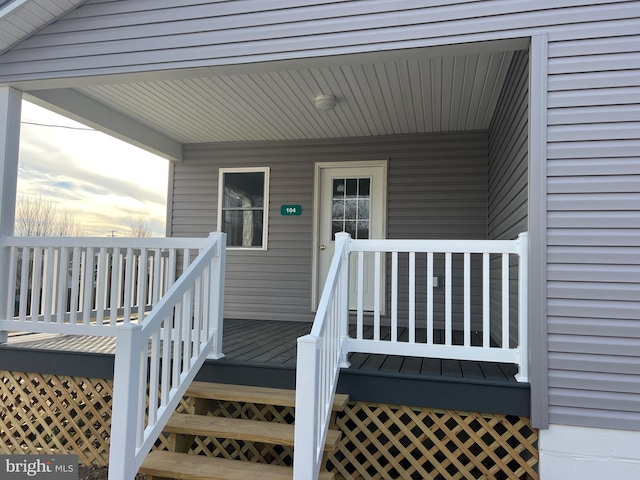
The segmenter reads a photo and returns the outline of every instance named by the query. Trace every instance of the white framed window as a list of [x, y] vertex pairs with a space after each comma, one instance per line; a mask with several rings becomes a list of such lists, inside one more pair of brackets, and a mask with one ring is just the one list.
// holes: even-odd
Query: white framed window
[[218, 224], [218, 230], [227, 233], [227, 246], [232, 249], [238, 248], [263, 250], [267, 250], [269, 185], [270, 167], [258, 167], [254, 168], [219, 168]]

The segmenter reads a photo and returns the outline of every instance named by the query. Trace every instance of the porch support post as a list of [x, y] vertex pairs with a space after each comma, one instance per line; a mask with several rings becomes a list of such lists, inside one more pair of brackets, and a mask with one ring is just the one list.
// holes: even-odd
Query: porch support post
[[[22, 92], [10, 87], [0, 87], [0, 238], [14, 235], [18, 164]], [[0, 250], [0, 272], [4, 272], [0, 277], [0, 316], [4, 317], [7, 311], [8, 303], [14, 301], [8, 290], [8, 279], [6, 275], [8, 268], [8, 255], [2, 242]], [[5, 343], [7, 339], [7, 331], [0, 331], [0, 343]]]

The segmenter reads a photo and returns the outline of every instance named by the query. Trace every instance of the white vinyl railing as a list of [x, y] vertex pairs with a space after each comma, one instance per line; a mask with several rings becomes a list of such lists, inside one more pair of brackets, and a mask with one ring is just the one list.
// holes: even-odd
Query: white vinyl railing
[[[528, 235], [525, 231], [515, 240], [350, 240], [350, 251], [356, 255], [355, 282], [357, 286], [356, 337], [348, 340], [348, 351], [369, 353], [509, 363], [519, 366], [518, 381], [526, 382], [528, 377], [526, 357], [527, 345], [527, 242]], [[372, 310], [372, 334], [364, 338], [364, 278], [368, 275], [374, 275], [376, 288]], [[383, 334], [381, 315], [383, 294], [377, 294], [384, 283], [381, 277], [387, 255], [389, 257], [390, 309], [388, 321], [388, 335]], [[366, 252], [374, 256], [374, 268], [368, 272], [364, 269]], [[417, 280], [421, 273], [426, 277], [426, 288], [419, 294]], [[397, 337], [400, 323], [406, 325], [406, 339]], [[439, 276], [434, 276], [437, 256], [443, 264]], [[405, 265], [400, 269], [399, 255], [404, 255]], [[417, 267], [418, 254], [422, 256], [421, 272]], [[404, 303], [400, 301], [399, 290], [403, 290]], [[424, 306], [419, 310], [417, 305], [420, 297]], [[441, 341], [435, 336], [437, 332], [443, 333]], [[419, 316], [424, 324], [418, 325]], [[479, 339], [472, 343], [472, 336]], [[437, 278], [440, 285], [434, 286]]]
[[349, 235], [344, 233], [337, 233], [336, 238], [335, 253], [327, 277], [314, 323], [310, 334], [298, 339], [296, 387], [294, 470], [294, 480], [315, 480], [318, 476], [323, 455], [325, 439], [327, 434], [340, 368], [349, 366], [346, 357], [346, 343], [348, 332], [348, 323], [349, 253], [348, 249]]
[[0, 321], [0, 330], [4, 330], [114, 336], [116, 324], [140, 323], [174, 283], [177, 273], [186, 269], [189, 263], [206, 244], [208, 239], [164, 238], [79, 238], [50, 237], [4, 237], [2, 255], [7, 274], [3, 298], [6, 303]]
[[[527, 316], [528, 236], [526, 232], [514, 240], [353, 240], [345, 233], [336, 233], [335, 252], [323, 291], [311, 333], [298, 339], [296, 383], [296, 419], [294, 461], [294, 480], [315, 480], [318, 476], [331, 408], [341, 366], [348, 366], [347, 354], [351, 352], [512, 363], [519, 367], [518, 381], [528, 382], [527, 347]], [[355, 305], [356, 337], [348, 338], [349, 304]], [[373, 305], [367, 305], [365, 298], [366, 285], [373, 285]], [[349, 302], [349, 281], [355, 285], [355, 301]], [[371, 325], [365, 325], [364, 317], [371, 318]], [[349, 275], [350, 262], [354, 271]], [[383, 320], [382, 311], [388, 313]]]
[[207, 246], [172, 286], [143, 321], [137, 324], [131, 323], [117, 327], [114, 379], [113, 419], [110, 445], [109, 480], [133, 479], [143, 461], [203, 363], [207, 357], [222, 358], [222, 326], [226, 236], [220, 232], [211, 235]]
[[[213, 233], [207, 238], [198, 239], [168, 238], [102, 238], [4, 237], [0, 254], [0, 266], [8, 275], [0, 279], [0, 334], [10, 331], [42, 332], [116, 337], [114, 380], [113, 418], [110, 445], [109, 480], [133, 480], [139, 467], [205, 359], [222, 357], [223, 298], [226, 248], [226, 234]], [[6, 341], [5, 334], [0, 336], [0, 341]]]

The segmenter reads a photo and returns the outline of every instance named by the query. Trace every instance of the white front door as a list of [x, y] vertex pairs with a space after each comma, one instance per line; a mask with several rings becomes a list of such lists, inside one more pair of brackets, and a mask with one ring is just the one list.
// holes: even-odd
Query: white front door
[[[375, 162], [347, 162], [316, 165], [316, 203], [317, 207], [315, 233], [316, 260], [315, 264], [315, 298], [314, 307], [317, 307], [334, 252], [334, 233], [346, 231], [354, 239], [385, 239], [386, 173], [387, 161]], [[364, 309], [370, 311], [374, 309], [374, 295], [373, 254], [365, 254]], [[355, 309], [356, 305], [355, 256], [351, 256], [350, 308]]]

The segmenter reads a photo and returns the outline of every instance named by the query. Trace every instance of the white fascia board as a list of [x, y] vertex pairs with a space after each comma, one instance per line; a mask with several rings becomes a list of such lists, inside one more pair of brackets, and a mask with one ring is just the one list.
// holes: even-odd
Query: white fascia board
[[147, 126], [92, 99], [69, 88], [31, 91], [23, 95], [26, 100], [63, 115], [131, 144], [169, 160], [176, 161], [183, 161], [183, 151], [181, 143]]

